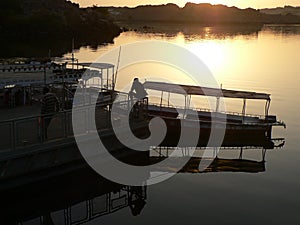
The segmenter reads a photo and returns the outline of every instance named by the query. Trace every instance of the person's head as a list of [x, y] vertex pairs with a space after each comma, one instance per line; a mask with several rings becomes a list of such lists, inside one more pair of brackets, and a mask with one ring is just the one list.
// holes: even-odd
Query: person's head
[[43, 94], [46, 94], [50, 91], [48, 87], [44, 87], [43, 90]]
[[134, 78], [134, 82], [138, 82], [140, 80], [138, 78]]

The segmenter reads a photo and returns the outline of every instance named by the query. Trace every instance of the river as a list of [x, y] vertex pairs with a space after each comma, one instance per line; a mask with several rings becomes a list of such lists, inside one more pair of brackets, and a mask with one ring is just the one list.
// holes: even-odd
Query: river
[[[128, 207], [122, 208], [87, 222], [84, 224], [173, 224], [244, 224], [299, 224], [300, 194], [300, 169], [299, 138], [300, 128], [299, 99], [298, 94], [300, 79], [300, 25], [286, 26], [268, 25], [257, 31], [248, 32], [237, 30], [230, 32], [217, 27], [196, 27], [182, 29], [171, 27], [163, 29], [150, 28], [143, 31], [131, 31], [125, 32], [115, 39], [113, 44], [103, 45], [96, 48], [83, 47], [75, 52], [75, 56], [82, 62], [92, 62], [112, 49], [134, 42], [149, 40], [164, 41], [176, 44], [190, 50], [206, 64], [217, 81], [223, 88], [253, 91], [270, 93], [272, 98], [270, 113], [275, 115], [287, 124], [287, 129], [275, 128], [273, 136], [286, 138], [286, 142], [283, 148], [276, 149], [267, 151], [265, 167], [262, 171], [256, 173], [240, 172], [184, 173], [180, 173], [163, 182], [148, 187], [146, 204], [142, 206], [138, 216], [134, 216], [133, 210]], [[154, 67], [149, 64], [145, 63], [120, 70], [117, 88], [121, 88], [126, 84], [131, 82], [133, 77], [138, 76], [143, 80], [150, 73], [159, 76], [165, 68]], [[261, 162], [261, 150], [245, 150], [243, 158]], [[255, 101], [247, 106], [248, 113], [263, 113], [263, 106]], [[239, 158], [239, 151], [233, 150], [227, 152], [222, 150], [218, 153], [220, 158]], [[185, 83], [185, 79], [176, 74], [174, 79], [171, 74], [164, 72], [165, 79]], [[241, 102], [229, 101], [226, 107], [231, 110], [238, 110], [242, 106]], [[122, 52], [121, 58], [130, 56], [131, 52]], [[70, 57], [69, 53], [64, 56]]]

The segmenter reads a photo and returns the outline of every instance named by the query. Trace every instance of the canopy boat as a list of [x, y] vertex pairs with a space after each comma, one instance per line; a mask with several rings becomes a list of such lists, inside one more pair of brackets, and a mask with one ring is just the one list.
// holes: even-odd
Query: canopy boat
[[[167, 133], [165, 138], [161, 144], [163, 146], [177, 146], [183, 125], [185, 131], [193, 133], [197, 127], [201, 129], [198, 142], [198, 147], [206, 146], [209, 140], [212, 128], [225, 130], [224, 138], [222, 146], [243, 146], [247, 145], [252, 146], [261, 146], [262, 144], [267, 148], [271, 148], [275, 145], [272, 140], [272, 126], [281, 126], [285, 127], [285, 123], [277, 120], [276, 115], [269, 115], [270, 102], [271, 102], [270, 94], [253, 92], [222, 89], [203, 87], [188, 85], [180, 85], [168, 83], [146, 81], [144, 84], [145, 89], [150, 90], [160, 91], [163, 97], [163, 93], [173, 94], [179, 94], [184, 96], [186, 105], [182, 108], [162, 104], [162, 96], [160, 104], [148, 103], [147, 115], [149, 120], [158, 116], [164, 120], [167, 126]], [[221, 112], [219, 109], [220, 102], [220, 98], [228, 98], [243, 99], [242, 113], [237, 113]], [[192, 96], [208, 96], [216, 98], [216, 109], [212, 110], [191, 108], [190, 104]], [[265, 101], [265, 115], [252, 115], [246, 114], [246, 101], [252, 99]]]
[[[69, 81], [63, 73], [62, 78], [54, 81], [48, 84], [59, 100], [61, 111], [57, 112], [54, 116], [50, 114], [43, 115], [44, 118], [53, 117], [49, 126], [47, 129], [48, 139], [45, 139], [45, 133], [44, 124], [41, 118], [39, 101], [42, 97], [43, 83], [24, 83], [11, 87], [3, 87], [3, 91], [0, 83], [0, 101], [1, 99], [1, 92], [5, 93], [8, 88], [12, 89], [9, 96], [9, 101], [15, 100], [14, 89], [21, 92], [30, 91], [28, 97], [24, 98], [24, 106], [27, 98], [33, 102], [33, 106], [19, 107], [14, 110], [11, 103], [3, 109], [0, 120], [0, 133], [2, 137], [0, 145], [0, 191], [8, 189], [28, 183], [35, 182], [72, 170], [76, 170], [84, 164], [81, 154], [78, 150], [74, 137], [71, 107], [75, 105], [82, 113], [79, 121], [84, 129], [81, 134], [88, 136], [90, 131], [89, 126], [85, 126], [91, 114], [95, 111], [95, 119], [99, 135], [107, 145], [112, 152], [122, 149], [124, 147], [115, 141], [115, 136], [109, 122], [110, 113], [109, 108], [117, 94], [114, 90], [115, 81], [114, 72], [114, 65], [106, 63], [78, 63], [77, 66], [81, 69], [74, 68], [74, 71], [81, 71], [80, 76], [75, 78], [78, 82]], [[78, 87], [77, 99], [74, 99], [74, 93]], [[96, 106], [91, 106], [91, 101], [96, 100]], [[19, 98], [23, 101], [23, 95]]]
[[[33, 100], [39, 100], [42, 96], [42, 90], [44, 86], [51, 86], [52, 91], [57, 91], [60, 98], [60, 102], [64, 102], [71, 101], [67, 96], [74, 94], [78, 80], [82, 80], [83, 74], [93, 75], [94, 76], [99, 77], [99, 82], [97, 81], [98, 90], [105, 87], [108, 90], [112, 89], [111, 85], [115, 82], [109, 81], [112, 72], [114, 74], [114, 65], [104, 63], [93, 65], [90, 63], [77, 63], [75, 68], [75, 63], [69, 64], [66, 62], [60, 63], [49, 61], [50, 62], [42, 63], [38, 62], [27, 64], [23, 63], [15, 64], [0, 64], [0, 106], [7, 106], [11, 108], [22, 105], [31, 104]], [[94, 79], [88, 80], [91, 76], [84, 76], [85, 80], [81, 84], [96, 85]], [[104, 92], [103, 90], [103, 95], [108, 95], [108, 91]], [[65, 109], [67, 108], [63, 107], [61, 108]]]

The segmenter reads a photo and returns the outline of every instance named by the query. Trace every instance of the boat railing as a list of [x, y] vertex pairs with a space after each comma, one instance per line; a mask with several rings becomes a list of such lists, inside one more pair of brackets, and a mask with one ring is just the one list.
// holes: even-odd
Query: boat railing
[[[19, 150], [26, 147], [43, 144], [70, 136], [71, 133], [69, 128], [67, 122], [71, 120], [71, 112], [66, 111], [58, 113], [54, 116], [48, 129], [49, 133], [49, 139], [46, 139], [44, 135], [44, 129], [43, 120], [52, 117], [52, 115], [44, 115], [42, 120], [41, 115], [36, 115], [28, 117], [14, 119], [12, 120], [0, 121], [0, 131], [2, 138], [0, 145], [0, 152]], [[57, 127], [53, 128], [52, 124], [53, 122], [59, 126]]]
[[[42, 77], [38, 77], [35, 79], [20, 79], [16, 78], [12, 79], [1, 79], [0, 82], [0, 88], [4, 88], [10, 85], [28, 86], [37, 85], [41, 85], [45, 83], [44, 78], [44, 77], [40, 76]], [[58, 82], [70, 82], [78, 80], [80, 77], [81, 79], [81, 74], [77, 73], [73, 74], [59, 75], [51, 75], [46, 77], [46, 84], [52, 84]]]
[[229, 111], [218, 111], [206, 108], [192, 107], [187, 108], [184, 106], [177, 106], [173, 107], [170, 105], [166, 104], [154, 103], [150, 103], [150, 105], [153, 105], [162, 108], [175, 108], [177, 109], [189, 111], [190, 110], [205, 112], [216, 113], [223, 113], [228, 115], [237, 116], [246, 117], [257, 118], [263, 120], [265, 119], [265, 115], [257, 114], [245, 114], [237, 112]]
[[259, 114], [249, 114], [247, 113], [245, 114], [237, 112], [229, 111], [219, 111], [219, 113], [225, 113], [229, 115], [244, 117], [248, 117], [257, 118], [263, 120], [265, 119], [265, 115]]
[[[55, 143], [53, 142], [60, 142], [74, 137], [72, 123], [72, 110], [64, 110], [54, 114], [39, 115], [35, 115], [0, 121], [0, 133], [1, 137], [0, 148], [0, 152], [11, 152], [16, 150], [20, 150], [34, 146], [42, 146]], [[94, 121], [95, 111], [95, 106], [84, 104], [77, 102], [76, 107], [76, 113], [82, 114], [82, 118], [85, 118], [85, 121], [77, 121], [82, 124], [81, 134], [87, 134], [94, 131], [90, 130], [89, 121]], [[111, 128], [109, 106], [107, 103], [97, 103], [96, 106], [96, 123], [98, 132], [99, 131]], [[118, 100], [114, 103], [120, 108], [126, 110], [130, 109], [130, 103], [127, 93], [122, 93], [118, 95]], [[51, 122], [47, 130], [48, 138], [45, 138], [45, 130], [44, 123], [45, 119], [50, 118], [51, 116]]]
[[[54, 116], [50, 114], [48, 115], [44, 115], [42, 120], [41, 115], [37, 115], [9, 120], [0, 121], [0, 133], [1, 137], [0, 148], [0, 152], [9, 152], [26, 148], [30, 148], [32, 146], [41, 146], [58, 141], [63, 141], [73, 137], [72, 116], [72, 110], [67, 110], [56, 113]], [[89, 130], [91, 126], [85, 123], [88, 121], [92, 121], [96, 118], [92, 118], [95, 114], [95, 106], [85, 105], [75, 107], [77, 112], [82, 114], [82, 118], [86, 118], [87, 121], [79, 121], [82, 125], [82, 134], [87, 134], [94, 131]], [[97, 117], [98, 121], [97, 128], [99, 131], [111, 128], [109, 108], [107, 104], [97, 104], [98, 111]], [[113, 103], [125, 110], [130, 109], [130, 103], [127, 93], [118, 93], [118, 99]], [[48, 129], [48, 138], [45, 139], [43, 119], [48, 117], [52, 117], [52, 119]], [[264, 123], [264, 125], [286, 126], [281, 120], [276, 122]], [[160, 104], [150, 104], [162, 107], [169, 107], [171, 106]], [[189, 109], [192, 110], [201, 110], [209, 112], [213, 110], [205, 109], [198, 109]], [[250, 120], [250, 122], [245, 121], [243, 124], [253, 124]], [[184, 111], [185, 107], [176, 107]], [[249, 115], [256, 118], [259, 115]], [[237, 113], [230, 115], [242, 115]]]
[[[54, 114], [36, 115], [8, 120], [0, 121], [0, 133], [1, 137], [0, 148], [0, 152], [8, 152], [22, 151], [22, 149], [30, 149], [31, 147], [35, 147], [51, 145], [74, 138], [72, 123], [72, 110], [64, 110], [66, 111], [61, 111]], [[84, 135], [95, 131], [90, 130], [92, 126], [89, 126], [89, 121], [93, 121], [92, 118], [95, 114], [95, 106], [80, 106], [76, 108], [76, 113], [82, 114], [82, 118], [85, 118], [85, 121], [77, 121], [82, 124], [81, 127], [80, 134]], [[98, 132], [99, 131], [110, 128], [110, 116], [108, 111], [101, 105], [96, 105], [98, 114], [97, 113], [98, 120], [96, 120]], [[45, 126], [44, 122], [46, 118], [51, 118], [50, 124], [47, 130], [48, 137], [45, 136]]]
[[54, 69], [61, 69], [62, 67], [63, 66], [53, 63], [47, 64], [43, 64], [41, 63], [39, 64], [0, 64], [0, 71], [3, 72], [27, 72], [44, 71], [45, 69], [49, 70]]

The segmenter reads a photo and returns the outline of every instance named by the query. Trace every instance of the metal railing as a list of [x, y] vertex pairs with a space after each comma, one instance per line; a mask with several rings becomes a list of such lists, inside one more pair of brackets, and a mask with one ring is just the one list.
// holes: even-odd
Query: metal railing
[[[0, 133], [1, 137], [0, 148], [0, 152], [11, 151], [35, 145], [40, 145], [55, 141], [60, 141], [67, 138], [73, 137], [72, 116], [72, 110], [66, 110], [54, 114], [42, 115], [44, 116], [38, 115], [10, 120], [0, 121]], [[76, 107], [76, 112], [82, 114], [83, 121], [77, 121], [82, 124], [82, 133], [84, 134], [89, 133], [89, 124], [85, 121], [92, 121], [96, 120], [97, 128], [99, 130], [110, 128], [111, 125], [110, 120], [110, 108], [109, 103], [101, 104], [102, 103], [96, 105], [96, 112], [94, 114], [95, 106], [85, 105], [80, 106], [80, 102]], [[115, 106], [122, 110], [131, 110], [129, 97], [127, 93], [118, 93], [118, 96], [114, 102]], [[142, 114], [147, 114], [148, 103], [148, 99], [144, 99], [138, 107]], [[46, 129], [45, 120], [51, 120], [48, 128]], [[270, 125], [281, 125], [284, 123], [278, 122], [276, 123], [270, 123]], [[167, 107], [167, 105], [155, 104], [150, 104], [153, 105]], [[96, 118], [91, 118], [91, 117], [96, 114]], [[184, 111], [184, 107], [178, 107]], [[245, 124], [253, 124], [246, 121]], [[196, 110], [194, 109], [187, 109], [186, 112], [189, 110]], [[213, 112], [207, 109], [206, 112]], [[199, 111], [204, 109], [195, 109]], [[234, 113], [229, 115], [235, 115]], [[257, 117], [256, 115], [250, 115]], [[236, 115], [241, 115], [237, 113]]]
[[[62, 111], [64, 112], [59, 112], [54, 115], [50, 114], [44, 115], [37, 115], [29, 117], [19, 118], [11, 120], [4, 121], [0, 121], [0, 133], [1, 137], [0, 147], [0, 151], [6, 151], [18, 149], [23, 147], [27, 147], [31, 145], [35, 145], [42, 144], [47, 142], [64, 138], [72, 136], [71, 117], [72, 114], [71, 111]], [[45, 134], [46, 130], [45, 123], [46, 120], [50, 120], [49, 126], [47, 130], [48, 136]]]
[[[0, 152], [11, 151], [35, 145], [41, 145], [56, 141], [60, 141], [67, 138], [73, 137], [72, 116], [72, 110], [64, 110], [54, 114], [36, 115], [8, 120], [0, 121], [0, 133], [1, 137], [0, 148]], [[90, 132], [89, 130], [91, 121], [96, 121], [97, 131], [111, 127], [110, 118], [110, 113], [111, 107], [109, 107], [109, 103], [96, 103], [96, 107], [85, 103], [88, 101], [76, 102], [76, 112], [83, 120], [78, 123], [82, 123], [82, 134], [86, 134]], [[118, 107], [128, 111], [129, 108], [128, 93], [119, 93], [117, 99], [114, 104]], [[51, 122], [47, 128], [47, 120]], [[96, 118], [90, 118], [95, 115]]]
[[[1, 137], [0, 148], [0, 152], [12, 151], [24, 148], [26, 147], [42, 145], [69, 138], [74, 136], [72, 124], [72, 110], [66, 110], [53, 114], [37, 115], [10, 120], [0, 121], [0, 133]], [[89, 133], [89, 122], [93, 121], [91, 117], [96, 114], [100, 119], [96, 119], [97, 129], [106, 129], [110, 126], [109, 119], [109, 112], [100, 107], [96, 106], [96, 111], [95, 107], [87, 106], [78, 107], [76, 113], [82, 114], [82, 121], [77, 121], [82, 124], [82, 128], [81, 132], [85, 134]], [[50, 121], [48, 128], [47, 126], [47, 121]]]
[[192, 110], [204, 112], [208, 112], [213, 113], [211, 112], [223, 113], [228, 115], [246, 117], [257, 118], [261, 119], [265, 119], [265, 115], [259, 114], [245, 114], [237, 112], [227, 111], [218, 111], [207, 108], [191, 107], [186, 108], [185, 106], [177, 106], [173, 107], [170, 105], [162, 103], [163, 104], [157, 103], [152, 103], [150, 104], [159, 107], [174, 108], [182, 110], [186, 110], [187, 112], [190, 110]]

